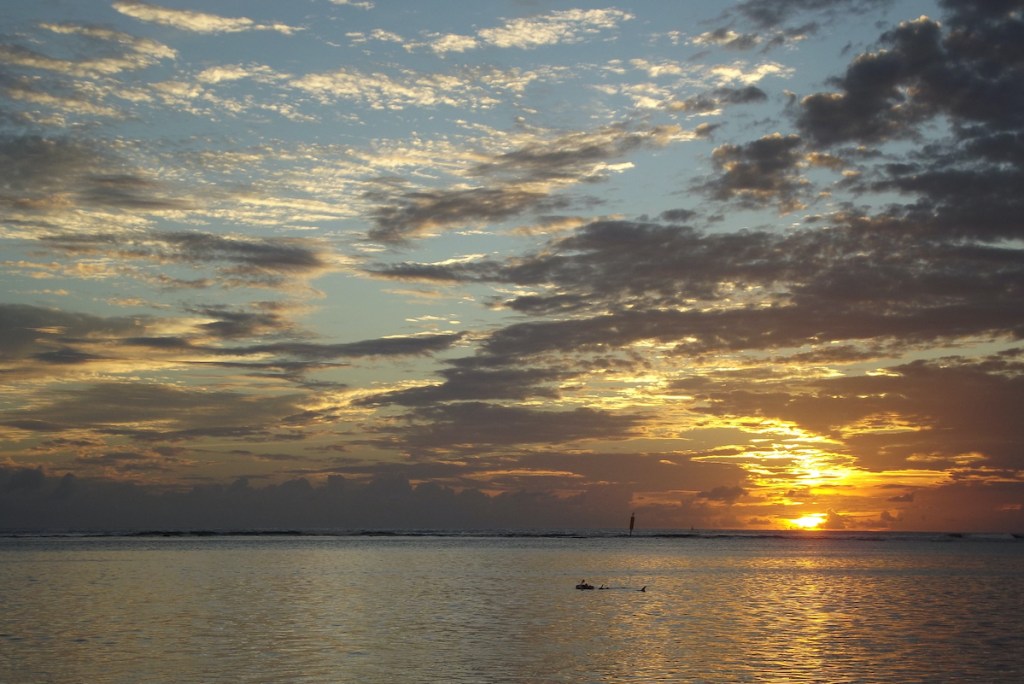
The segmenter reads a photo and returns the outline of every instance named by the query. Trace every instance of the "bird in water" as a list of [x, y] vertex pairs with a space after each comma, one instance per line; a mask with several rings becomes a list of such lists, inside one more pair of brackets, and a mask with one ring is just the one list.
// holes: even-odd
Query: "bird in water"
[[[585, 579], [581, 579], [574, 587], [578, 590], [593, 590], [595, 589], [594, 585], [587, 583]], [[603, 590], [610, 590], [614, 588], [603, 583], [596, 589]], [[637, 591], [646, 593], [646, 585], [636, 590]], [[616, 587], [620, 589], [626, 589], [626, 587]]]

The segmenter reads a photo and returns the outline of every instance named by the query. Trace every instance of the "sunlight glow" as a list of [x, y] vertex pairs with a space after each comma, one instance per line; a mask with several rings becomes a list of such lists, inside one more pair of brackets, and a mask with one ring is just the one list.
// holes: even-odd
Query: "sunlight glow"
[[803, 516], [799, 518], [789, 519], [788, 522], [794, 526], [800, 529], [812, 530], [817, 528], [826, 520], [826, 515], [821, 513], [815, 513]]

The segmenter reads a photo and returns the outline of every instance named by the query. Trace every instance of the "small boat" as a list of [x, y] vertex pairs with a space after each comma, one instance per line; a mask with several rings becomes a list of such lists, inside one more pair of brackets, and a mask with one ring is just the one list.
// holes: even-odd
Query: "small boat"
[[574, 587], [578, 590], [592, 590], [595, 588], [592, 584], [588, 584], [585, 580], [580, 580], [580, 582]]

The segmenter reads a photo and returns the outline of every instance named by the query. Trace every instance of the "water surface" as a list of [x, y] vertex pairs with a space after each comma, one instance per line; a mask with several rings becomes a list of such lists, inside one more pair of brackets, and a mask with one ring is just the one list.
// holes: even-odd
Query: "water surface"
[[[9, 682], [800, 682], [1024, 681], [1024, 542], [1016, 539], [889, 536], [710, 535], [645, 537], [573, 536], [319, 536], [106, 537], [0, 538], [0, 681]], [[611, 590], [577, 591], [573, 586], [582, 578]]]

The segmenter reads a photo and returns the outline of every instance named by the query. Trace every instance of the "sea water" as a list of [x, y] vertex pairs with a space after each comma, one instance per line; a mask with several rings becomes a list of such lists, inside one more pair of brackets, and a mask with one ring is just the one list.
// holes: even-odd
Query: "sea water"
[[[251, 535], [0, 538], [0, 681], [5, 682], [958, 682], [1024, 682], [1024, 540], [1011, 537], [820, 534], [663, 534], [445, 534], [417, 535]], [[575, 590], [580, 579], [606, 590]]]

